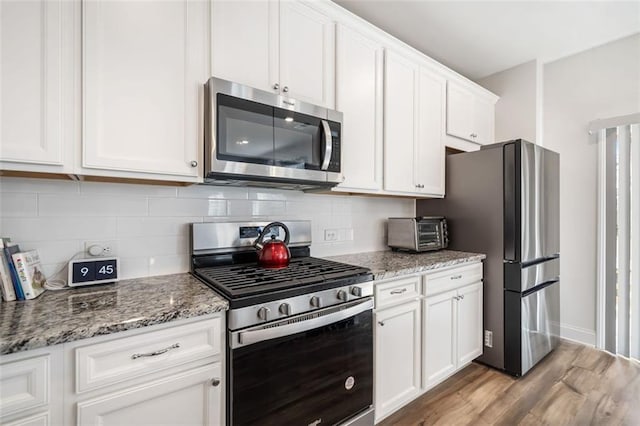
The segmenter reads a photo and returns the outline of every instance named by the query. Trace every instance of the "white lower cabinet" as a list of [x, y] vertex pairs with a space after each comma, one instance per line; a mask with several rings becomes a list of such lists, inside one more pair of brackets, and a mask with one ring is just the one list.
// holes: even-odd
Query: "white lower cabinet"
[[423, 387], [428, 390], [482, 354], [482, 283], [475, 283], [459, 289], [428, 297], [424, 299], [424, 332], [423, 351], [424, 355], [423, 372]]
[[77, 404], [77, 425], [88, 425], [119, 426], [128, 424], [135, 425], [151, 424], [216, 425], [221, 424], [221, 393], [220, 389], [221, 363], [217, 362], [160, 380], [129, 389], [104, 395], [98, 398], [82, 402]]
[[452, 375], [482, 354], [483, 299], [482, 284], [482, 263], [476, 263], [440, 270], [433, 270], [426, 274], [409, 276], [375, 283], [376, 312], [375, 317], [375, 366], [374, 389], [376, 423], [381, 420]]
[[196, 425], [217, 426], [225, 423], [223, 406], [224, 384], [223, 333], [224, 315], [214, 315], [143, 328], [2, 356], [0, 363], [0, 424], [13, 426], [78, 425]]
[[376, 327], [375, 332], [375, 409], [376, 421], [384, 417], [415, 398], [420, 392], [421, 335], [420, 306], [419, 301], [413, 301], [375, 312]]

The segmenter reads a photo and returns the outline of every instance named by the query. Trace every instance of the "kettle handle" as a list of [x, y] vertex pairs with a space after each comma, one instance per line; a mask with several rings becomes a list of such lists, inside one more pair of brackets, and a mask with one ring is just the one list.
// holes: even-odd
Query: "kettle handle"
[[255, 241], [253, 245], [258, 249], [262, 249], [263, 245], [263, 239], [265, 235], [267, 235], [269, 230], [276, 227], [280, 227], [285, 230], [285, 235], [284, 244], [288, 246], [290, 239], [290, 232], [288, 228], [284, 223], [280, 222], [272, 222], [264, 227], [261, 233]]

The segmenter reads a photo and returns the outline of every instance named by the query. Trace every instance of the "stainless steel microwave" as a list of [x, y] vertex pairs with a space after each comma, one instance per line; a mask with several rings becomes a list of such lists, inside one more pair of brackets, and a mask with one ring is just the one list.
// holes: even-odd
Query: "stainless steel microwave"
[[342, 182], [341, 165], [341, 145], [342, 113], [289, 98], [217, 78], [210, 78], [205, 87], [205, 182], [214, 184], [266, 186], [303, 190], [332, 187]]
[[388, 246], [395, 250], [402, 250], [414, 252], [420, 252], [443, 249], [448, 246], [448, 231], [446, 219], [443, 217], [432, 217], [400, 218], [389, 218], [388, 225]]

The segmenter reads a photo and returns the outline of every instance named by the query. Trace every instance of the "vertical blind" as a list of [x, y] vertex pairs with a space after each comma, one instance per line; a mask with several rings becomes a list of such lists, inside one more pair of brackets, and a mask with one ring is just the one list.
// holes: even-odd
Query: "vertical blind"
[[[610, 352], [640, 360], [640, 124], [630, 124], [626, 123], [596, 130], [600, 152], [599, 188], [598, 251], [598, 346]], [[639, 123], [637, 114], [626, 118], [626, 122], [631, 117]]]

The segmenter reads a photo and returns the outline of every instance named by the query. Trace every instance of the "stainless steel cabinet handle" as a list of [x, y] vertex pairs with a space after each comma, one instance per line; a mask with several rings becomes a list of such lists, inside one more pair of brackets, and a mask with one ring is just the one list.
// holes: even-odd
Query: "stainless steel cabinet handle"
[[391, 294], [401, 294], [407, 291], [407, 288], [403, 288], [401, 289], [392, 290], [390, 293]]
[[378, 323], [380, 326], [384, 326], [385, 325], [383, 321], [378, 321]]
[[170, 350], [175, 349], [180, 347], [180, 343], [176, 343], [166, 348], [152, 352], [139, 354], [134, 354], [130, 357], [134, 360], [143, 357], [151, 357], [160, 355], [165, 353], [169, 351]]
[[221, 383], [219, 378], [214, 378], [213, 380], [212, 378], [211, 384], [213, 387], [217, 387]]
[[278, 90], [280, 86], [278, 85], [280, 84], [276, 83], [273, 85], [273, 89], [276, 90]]
[[190, 165], [192, 166], [190, 167], [196, 167], [198, 166], [198, 162], [194, 160], [195, 161], [191, 161]]
[[456, 276], [451, 276], [451, 278], [449, 279], [454, 280], [461, 279], [462, 277], [462, 275], [454, 275]]
[[289, 91], [288, 86], [284, 86], [282, 91], [286, 93], [287, 92]]

